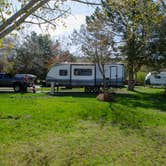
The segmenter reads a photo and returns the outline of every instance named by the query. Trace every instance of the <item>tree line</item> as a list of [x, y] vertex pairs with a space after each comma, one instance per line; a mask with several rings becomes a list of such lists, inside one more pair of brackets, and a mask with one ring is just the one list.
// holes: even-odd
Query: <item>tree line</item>
[[53, 65], [57, 63], [66, 62], [72, 62], [76, 61], [76, 58], [67, 50], [63, 49], [61, 44], [58, 40], [54, 41], [51, 39], [50, 35], [45, 34], [47, 35], [38, 34], [34, 32], [30, 33], [32, 34], [27, 35], [21, 44], [15, 43], [11, 49], [15, 53], [10, 55], [10, 51], [8, 47], [7, 49], [7, 53], [2, 55], [0, 58], [0, 64], [1, 66], [0, 71], [3, 72], [8, 72], [13, 74], [20, 73], [28, 73], [36, 75], [39, 79], [44, 80], [48, 71], [51, 67]]

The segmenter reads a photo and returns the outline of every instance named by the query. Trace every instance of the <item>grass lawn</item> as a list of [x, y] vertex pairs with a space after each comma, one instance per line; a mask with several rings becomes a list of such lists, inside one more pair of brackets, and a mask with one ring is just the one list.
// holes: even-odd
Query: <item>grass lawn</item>
[[54, 166], [93, 166], [122, 165], [126, 166], [141, 165], [166, 165], [166, 98], [163, 94], [163, 89], [155, 89], [139, 87], [135, 92], [128, 92], [124, 89], [118, 90], [114, 102], [100, 102], [96, 100], [95, 95], [77, 94], [78, 95], [70, 94], [63, 96], [51, 96], [42, 93], [38, 94], [16, 94], [12, 93], [6, 94], [0, 94], [0, 166], [45, 166], [49, 165]]

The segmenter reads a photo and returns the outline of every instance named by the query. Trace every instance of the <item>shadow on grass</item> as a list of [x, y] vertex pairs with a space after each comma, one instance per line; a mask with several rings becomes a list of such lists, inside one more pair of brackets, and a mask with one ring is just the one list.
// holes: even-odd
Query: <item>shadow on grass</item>
[[[110, 108], [112, 111], [112, 122], [113, 124], [117, 124], [121, 126], [121, 128], [126, 128], [130, 127], [132, 128], [139, 129], [143, 128], [147, 126], [158, 126], [162, 124], [165, 118], [165, 116], [161, 116], [160, 114], [153, 114], [153, 110], [154, 111], [159, 111], [166, 112], [166, 100], [165, 96], [160, 93], [155, 93], [151, 94], [151, 93], [142, 92], [138, 91], [138, 92], [126, 94], [116, 94], [116, 100], [114, 105], [114, 103], [110, 103]], [[149, 109], [152, 110], [152, 112], [148, 111]]]
[[136, 92], [132, 94], [117, 94], [117, 97], [118, 103], [132, 108], [140, 107], [146, 109], [150, 109], [150, 108], [159, 110], [165, 112], [166, 112], [166, 96], [164, 94], [158, 93], [151, 93], [153, 94], [138, 91], [134, 91]]
[[[68, 96], [69, 98], [69, 96], [73, 97], [86, 98], [94, 98], [98, 95], [96, 93], [92, 93], [90, 94], [83, 92], [57, 92], [53, 95], [52, 96], [64, 97]], [[51, 95], [50, 92], [49, 94]]]

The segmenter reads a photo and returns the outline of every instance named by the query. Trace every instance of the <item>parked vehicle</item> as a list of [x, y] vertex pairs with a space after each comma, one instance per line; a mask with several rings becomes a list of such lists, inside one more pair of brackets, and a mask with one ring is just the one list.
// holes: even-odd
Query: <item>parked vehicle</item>
[[[58, 87], [59, 86], [64, 86], [69, 88], [78, 87], [85, 87], [85, 91], [88, 92], [97, 92], [103, 85], [103, 80], [102, 75], [97, 64], [79, 63], [65, 63], [61, 64], [57, 64], [51, 68], [47, 75], [46, 80], [48, 84], [54, 83], [54, 86]], [[124, 65], [122, 64], [106, 64], [104, 67], [105, 71], [106, 83], [107, 87], [122, 87], [124, 84]]]
[[36, 78], [36, 76], [29, 74], [17, 74], [13, 77], [12, 78], [11, 74], [8, 74], [0, 73], [0, 87], [13, 87], [15, 92], [25, 92], [27, 91], [27, 87], [31, 87], [34, 83], [34, 81]]
[[155, 72], [151, 72], [147, 74], [145, 78], [145, 84], [150, 85], [156, 85], [165, 86], [166, 84], [166, 72], [161, 72], [159, 73]]

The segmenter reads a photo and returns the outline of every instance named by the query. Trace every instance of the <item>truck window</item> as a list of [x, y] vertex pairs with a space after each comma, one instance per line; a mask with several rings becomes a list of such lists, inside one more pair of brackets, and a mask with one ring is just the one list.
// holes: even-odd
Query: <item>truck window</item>
[[78, 69], [74, 69], [74, 75], [77, 76], [91, 76], [92, 74], [92, 69], [80, 69], [76, 68]]
[[59, 70], [59, 76], [67, 76], [67, 70]]
[[11, 78], [11, 75], [10, 74], [6, 74], [5, 73], [4, 78]]

